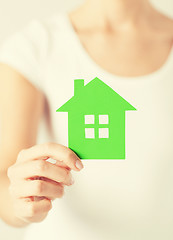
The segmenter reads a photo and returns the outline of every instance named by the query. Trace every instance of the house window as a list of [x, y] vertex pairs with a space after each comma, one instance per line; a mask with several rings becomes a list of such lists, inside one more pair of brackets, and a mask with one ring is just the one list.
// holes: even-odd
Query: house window
[[96, 129], [92, 128], [85, 128], [85, 138], [95, 138], [95, 131], [94, 130]]
[[93, 115], [85, 115], [85, 124], [94, 124], [94, 122], [95, 116]]
[[109, 129], [107, 128], [99, 128], [99, 138], [109, 138]]
[[108, 124], [108, 115], [99, 115], [99, 124]]
[[84, 115], [85, 129], [85, 138], [109, 138], [109, 116], [105, 114], [106, 115], [95, 115], [91, 114], [93, 115]]

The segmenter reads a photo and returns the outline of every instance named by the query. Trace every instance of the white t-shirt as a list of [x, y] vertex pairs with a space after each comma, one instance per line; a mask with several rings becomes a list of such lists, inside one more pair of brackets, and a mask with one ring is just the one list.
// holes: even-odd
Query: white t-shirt
[[9, 64], [21, 73], [35, 86], [45, 93], [50, 111], [51, 129], [49, 133], [52, 141], [69, 146], [82, 156], [84, 168], [81, 172], [72, 171], [75, 182], [72, 186], [66, 187], [64, 197], [53, 201], [53, 207], [44, 221], [30, 225], [27, 229], [25, 240], [58, 240], [132, 240], [136, 239], [145, 240], [171, 240], [173, 236], [173, 146], [173, 48], [163, 66], [151, 74], [135, 77], [128, 77], [116, 76], [103, 69], [91, 58], [82, 45], [75, 32], [66, 13], [59, 13], [42, 20], [34, 19], [23, 29], [7, 39], [1, 47], [0, 52], [0, 61]]

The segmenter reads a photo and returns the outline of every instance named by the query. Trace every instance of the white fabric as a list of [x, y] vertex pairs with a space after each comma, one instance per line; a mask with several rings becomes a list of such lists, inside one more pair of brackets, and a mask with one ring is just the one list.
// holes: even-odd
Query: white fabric
[[0, 54], [0, 61], [7, 63], [15, 68], [25, 76], [35, 86], [44, 91], [49, 104], [52, 130], [54, 134], [51, 140], [68, 146], [68, 114], [55, 111], [74, 95], [74, 79], [84, 79], [85, 85], [97, 76], [138, 110], [136, 111], [126, 111], [125, 132], [126, 160], [83, 159], [84, 169], [80, 172], [72, 171], [75, 181], [73, 186], [65, 187], [65, 196], [53, 202], [53, 207], [48, 216], [43, 222], [30, 225], [27, 229], [25, 240], [68, 240], [132, 240], [137, 239], [146, 240], [171, 240], [173, 236], [173, 176], [172, 172], [173, 166], [173, 86], [173, 49], [162, 67], [153, 73], [138, 77], [124, 77], [116, 76], [106, 71], [96, 64], [87, 53], [81, 44], [70, 22], [66, 13], [58, 13], [41, 21], [36, 19], [29, 23], [25, 28], [9, 38], [1, 47]]

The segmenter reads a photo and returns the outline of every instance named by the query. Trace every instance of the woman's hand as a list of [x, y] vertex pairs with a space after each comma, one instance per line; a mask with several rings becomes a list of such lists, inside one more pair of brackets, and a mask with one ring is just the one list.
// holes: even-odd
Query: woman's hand
[[[44, 144], [39, 144], [27, 149], [25, 149], [19, 152], [16, 163], [8, 168], [8, 176], [10, 180], [10, 184], [9, 189], [15, 214], [16, 217], [26, 222], [39, 222], [43, 220], [47, 215], [49, 211], [52, 207], [52, 203], [51, 201], [57, 198], [61, 198], [64, 194], [64, 185], [70, 186], [73, 182], [72, 180], [71, 169], [76, 171], [80, 171], [79, 166], [84, 167], [77, 155], [71, 150], [69, 148], [59, 144], [53, 143], [46, 143]], [[55, 165], [45, 160], [51, 158], [56, 160]]]

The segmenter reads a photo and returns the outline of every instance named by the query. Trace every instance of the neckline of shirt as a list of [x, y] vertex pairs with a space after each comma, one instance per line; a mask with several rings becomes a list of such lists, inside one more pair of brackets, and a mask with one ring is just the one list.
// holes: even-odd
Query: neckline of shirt
[[112, 80], [113, 79], [121, 82], [123, 81], [130, 82], [134, 82], [138, 81], [138, 80], [146, 82], [146, 80], [148, 80], [162, 78], [169, 70], [173, 69], [171, 63], [173, 63], [173, 44], [167, 58], [160, 68], [148, 74], [136, 76], [130, 76], [128, 77], [114, 74], [101, 67], [100, 65], [95, 62], [86, 50], [80, 40], [72, 24], [69, 17], [69, 11], [65, 11], [67, 12], [62, 12], [57, 15], [58, 19], [58, 21], [60, 17], [62, 22], [63, 20], [63, 29], [65, 32], [64, 25], [64, 23], [70, 33], [70, 39], [78, 50], [80, 57], [82, 57], [89, 68], [90, 69], [91, 69], [100, 75], [104, 76], [108, 79]]

